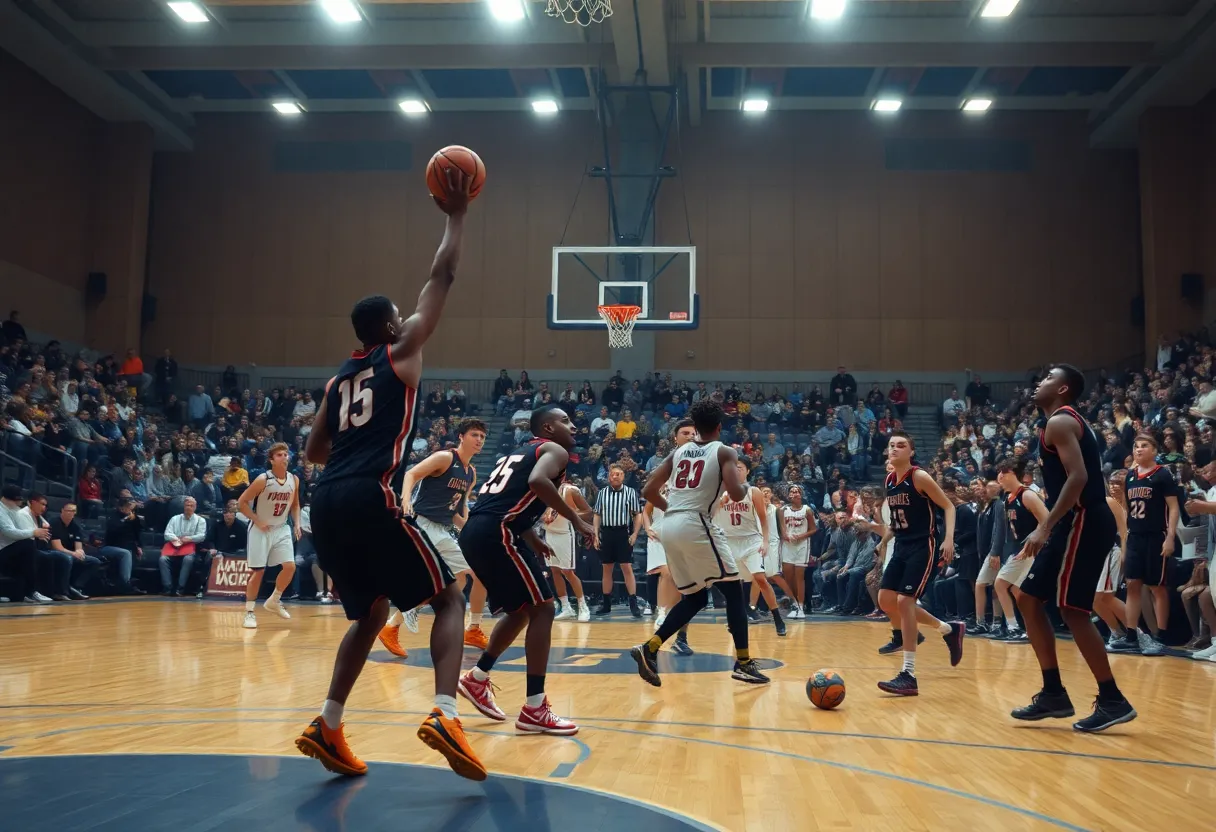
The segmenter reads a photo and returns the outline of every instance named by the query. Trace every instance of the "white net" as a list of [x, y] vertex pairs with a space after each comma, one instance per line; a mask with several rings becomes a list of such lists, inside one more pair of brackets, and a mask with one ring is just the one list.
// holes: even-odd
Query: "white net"
[[611, 0], [547, 0], [546, 11], [547, 16], [559, 18], [568, 23], [576, 23], [584, 27], [596, 23], [601, 23], [612, 14]]
[[610, 348], [619, 349], [632, 347], [632, 332], [637, 319], [641, 312], [641, 308], [636, 306], [599, 306], [598, 311], [608, 330]]

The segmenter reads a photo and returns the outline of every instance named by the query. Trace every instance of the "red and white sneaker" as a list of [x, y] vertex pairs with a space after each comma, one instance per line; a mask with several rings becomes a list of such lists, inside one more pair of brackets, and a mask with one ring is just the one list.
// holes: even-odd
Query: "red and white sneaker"
[[521, 709], [520, 714], [515, 723], [517, 730], [532, 733], [541, 733], [568, 736], [578, 733], [578, 726], [570, 720], [558, 716], [552, 712], [547, 696], [540, 706], [533, 708], [525, 704]]
[[493, 693], [494, 687], [489, 677], [484, 680], [476, 680], [471, 670], [461, 677], [458, 683], [458, 691], [466, 699], [485, 717], [498, 721], [506, 721], [507, 715], [497, 706]]

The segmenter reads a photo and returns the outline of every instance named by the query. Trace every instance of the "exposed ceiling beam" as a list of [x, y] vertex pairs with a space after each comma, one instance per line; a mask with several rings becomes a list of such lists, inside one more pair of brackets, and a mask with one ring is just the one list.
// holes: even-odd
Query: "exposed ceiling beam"
[[[459, 99], [439, 99], [427, 98], [427, 104], [433, 112], [531, 112], [531, 101], [525, 98]], [[307, 113], [395, 112], [400, 113], [398, 101], [386, 99], [309, 99], [300, 103]], [[270, 101], [259, 99], [223, 100], [179, 99], [179, 104], [184, 110], [194, 113], [262, 113], [278, 117], [272, 110]], [[562, 99], [560, 105], [562, 111], [592, 111], [595, 105], [593, 99]]]
[[[1035, 110], [1040, 111], [1082, 111], [1090, 109], [1101, 100], [1101, 96], [1045, 97], [1001, 97], [990, 112]], [[770, 112], [788, 110], [870, 110], [873, 102], [873, 97], [803, 97], [783, 96], [773, 102]], [[920, 97], [903, 97], [901, 110], [960, 110], [963, 96], [938, 97], [924, 96]], [[739, 106], [738, 98], [710, 98], [708, 110], [737, 110]], [[898, 114], [876, 114], [877, 118], [898, 118]]]
[[706, 66], [780, 67], [970, 66], [1127, 66], [1153, 62], [1153, 45], [1145, 43], [1023, 44], [988, 43], [978, 44], [910, 43], [875, 44], [699, 43], [684, 45], [681, 50], [685, 62]]
[[800, 19], [763, 17], [716, 18], [710, 42], [760, 43], [794, 41], [808, 44], [869, 43], [969, 43], [1000, 44], [1105, 42], [1110, 43], [1154, 43], [1174, 38], [1184, 31], [1184, 18], [1155, 16], [1104, 16], [1100, 17], [1016, 17], [999, 21], [979, 20], [973, 23], [962, 17], [865, 17], [846, 20], [832, 26], [817, 26]]

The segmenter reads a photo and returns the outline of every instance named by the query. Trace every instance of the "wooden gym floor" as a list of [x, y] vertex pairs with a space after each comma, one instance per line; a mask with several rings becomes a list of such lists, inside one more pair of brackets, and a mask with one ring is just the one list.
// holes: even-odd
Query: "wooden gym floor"
[[[260, 630], [244, 631], [239, 603], [142, 599], [39, 606], [0, 606], [0, 825], [13, 829], [314, 829], [592, 830], [995, 829], [1211, 830], [1216, 816], [1216, 664], [1175, 658], [1112, 657], [1119, 683], [1140, 712], [1139, 720], [1097, 736], [1078, 735], [1063, 721], [1016, 725], [1007, 714], [1037, 690], [1040, 676], [1030, 647], [968, 638], [963, 664], [950, 669], [944, 645], [930, 633], [919, 654], [920, 698], [884, 697], [874, 684], [897, 671], [897, 660], [874, 653], [889, 633], [885, 625], [823, 618], [789, 622], [790, 637], [779, 640], [768, 626], [752, 626], [752, 655], [773, 660], [772, 685], [754, 688], [729, 679], [730, 639], [719, 617], [692, 626], [693, 657], [665, 656], [661, 689], [639, 680], [627, 653], [652, 627], [617, 613], [607, 621], [557, 623], [547, 689], [556, 712], [577, 719], [582, 731], [574, 738], [516, 736], [512, 723], [491, 723], [460, 702], [469, 737], [493, 775], [484, 785], [461, 780], [413, 735], [434, 691], [426, 648], [427, 615], [417, 636], [401, 631], [411, 658], [396, 660], [377, 645], [347, 708], [347, 733], [356, 752], [372, 765], [369, 777], [343, 781], [296, 753], [291, 743], [324, 700], [334, 649], [347, 625], [338, 606], [292, 605], [293, 621], [273, 619], [259, 608]], [[835, 667], [848, 683], [848, 698], [837, 712], [818, 712], [806, 700], [805, 680], [820, 667]], [[522, 649], [505, 654], [495, 672], [499, 703], [513, 717], [524, 695]], [[1060, 642], [1064, 677], [1080, 716], [1088, 713], [1095, 688], [1071, 642]]]

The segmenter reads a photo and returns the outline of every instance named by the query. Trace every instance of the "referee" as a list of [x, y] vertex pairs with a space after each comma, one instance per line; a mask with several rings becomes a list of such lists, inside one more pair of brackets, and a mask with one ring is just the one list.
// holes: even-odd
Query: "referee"
[[609, 485], [599, 491], [594, 508], [593, 526], [595, 538], [595, 548], [599, 551], [602, 568], [602, 600], [596, 615], [608, 615], [611, 610], [614, 566], [619, 564], [621, 569], [628, 594], [630, 611], [635, 618], [642, 618], [636, 594], [636, 582], [633, 571], [632, 549], [640, 528], [642, 519], [640, 502], [637, 490], [623, 485], [625, 473], [621, 466], [614, 464], [609, 468]]

